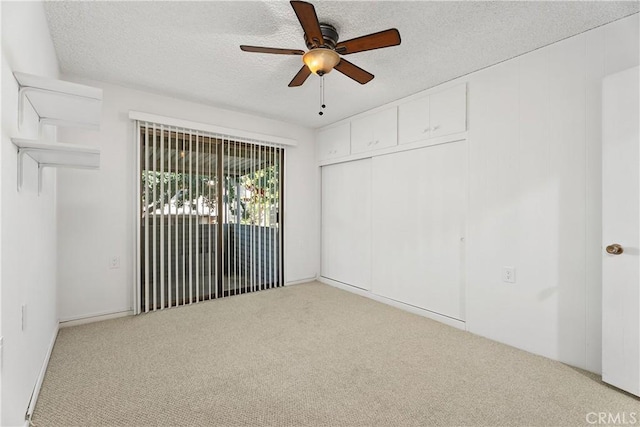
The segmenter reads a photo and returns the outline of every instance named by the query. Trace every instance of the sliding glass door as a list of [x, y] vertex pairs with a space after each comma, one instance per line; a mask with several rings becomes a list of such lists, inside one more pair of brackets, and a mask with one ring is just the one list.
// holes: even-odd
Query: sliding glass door
[[232, 140], [222, 136], [138, 122], [140, 158], [139, 277], [140, 311], [145, 312], [221, 297], [276, 287], [283, 285], [282, 268], [282, 176], [284, 153], [282, 148]]

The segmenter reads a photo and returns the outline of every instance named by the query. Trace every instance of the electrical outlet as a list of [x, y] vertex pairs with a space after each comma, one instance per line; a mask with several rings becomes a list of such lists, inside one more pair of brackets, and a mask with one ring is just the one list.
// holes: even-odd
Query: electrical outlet
[[510, 283], [515, 283], [516, 281], [515, 271], [515, 267], [511, 267], [505, 266], [502, 271], [502, 278], [503, 282]]
[[109, 258], [109, 262], [108, 265], [110, 269], [116, 269], [120, 268], [120, 257], [115, 255]]

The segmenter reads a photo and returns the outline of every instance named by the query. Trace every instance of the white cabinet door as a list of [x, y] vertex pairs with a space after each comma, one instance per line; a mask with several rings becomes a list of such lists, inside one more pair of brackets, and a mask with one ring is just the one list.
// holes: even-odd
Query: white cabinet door
[[372, 292], [376, 294], [464, 321], [463, 299], [464, 295], [464, 241], [466, 222], [467, 194], [467, 159], [466, 140], [372, 158]]
[[[637, 67], [606, 77], [603, 83], [603, 131], [602, 150], [603, 158], [602, 181], [603, 232], [602, 287], [602, 380], [640, 397], [640, 259], [638, 251], [640, 244], [640, 175], [638, 171], [640, 159], [639, 140], [640, 136], [639, 125], [639, 69]], [[622, 252], [618, 254], [613, 253], [615, 244], [620, 245]]]
[[430, 98], [427, 96], [399, 105], [398, 118], [398, 144], [404, 144], [422, 140], [429, 138], [430, 134]]
[[430, 137], [434, 138], [466, 131], [466, 83], [440, 92], [430, 95]]
[[369, 115], [356, 119], [351, 122], [351, 152], [354, 154], [371, 150], [374, 139], [374, 133], [375, 115]]
[[356, 119], [351, 122], [351, 153], [353, 154], [385, 148], [392, 147], [397, 145], [397, 107], [388, 109]]
[[344, 123], [344, 124], [320, 130], [317, 134], [316, 139], [317, 153], [317, 157], [319, 161], [342, 157], [346, 156], [350, 154], [350, 123]]
[[370, 291], [371, 275], [371, 158], [326, 166], [322, 167], [322, 245], [321, 276]]

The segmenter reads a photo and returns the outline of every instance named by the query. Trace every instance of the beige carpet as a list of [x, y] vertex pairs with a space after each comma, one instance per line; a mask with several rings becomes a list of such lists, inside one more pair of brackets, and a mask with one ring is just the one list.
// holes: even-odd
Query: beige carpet
[[250, 425], [283, 426], [420, 426], [444, 425], [525, 426], [536, 425], [559, 426], [587, 425], [587, 412], [640, 413], [640, 401], [599, 382], [595, 377], [569, 367], [319, 283], [311, 283], [213, 301], [182, 308], [62, 329], [56, 343], [33, 419], [36, 426], [231, 426]]

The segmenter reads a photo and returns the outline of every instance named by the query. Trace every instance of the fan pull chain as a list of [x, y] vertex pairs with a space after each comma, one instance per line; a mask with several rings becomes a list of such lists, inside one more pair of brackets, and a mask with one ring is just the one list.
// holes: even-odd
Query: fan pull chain
[[[321, 108], [324, 109], [326, 107], [324, 99], [324, 76], [325, 75], [321, 76], [320, 84], [320, 88]], [[321, 116], [324, 114], [323, 111], [320, 111], [319, 114]]]

